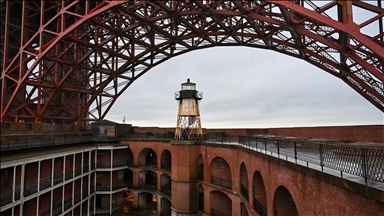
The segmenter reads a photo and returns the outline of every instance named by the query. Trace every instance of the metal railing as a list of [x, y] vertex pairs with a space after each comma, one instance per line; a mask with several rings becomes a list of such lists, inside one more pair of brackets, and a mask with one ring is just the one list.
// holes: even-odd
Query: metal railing
[[149, 183], [147, 182], [143, 187], [143, 188], [148, 189], [156, 190], [157, 189], [157, 185], [155, 181], [155, 183]]
[[232, 189], [232, 184], [230, 180], [226, 180], [215, 176], [211, 176], [211, 183], [217, 185], [230, 189]]
[[227, 215], [215, 209], [211, 208], [211, 215], [214, 216], [227, 216]]
[[32, 134], [10, 135], [2, 135], [2, 140], [0, 146], [0, 151], [9, 151], [25, 149], [36, 148], [46, 147], [51, 146], [55, 146], [71, 144], [80, 143], [92, 142], [93, 138], [91, 133], [78, 133], [74, 134], [52, 134], [42, 135], [40, 134], [36, 135]]
[[165, 188], [161, 188], [161, 192], [162, 192], [167, 195], [171, 196], [171, 189]]
[[319, 143], [304, 141], [297, 141], [277, 139], [265, 138], [246, 136], [239, 136], [238, 144], [244, 147], [252, 149], [259, 150], [264, 153], [270, 152], [276, 154], [280, 158], [292, 158], [297, 162], [298, 160], [308, 164], [320, 165], [322, 171], [324, 167], [339, 171], [342, 177], [343, 172], [362, 177], [364, 178], [366, 183], [368, 179], [381, 182], [384, 182], [384, 150], [380, 149], [358, 147], [352, 146]]
[[161, 169], [169, 171], [171, 171], [171, 165], [161, 165]]
[[241, 193], [248, 201], [249, 199], [249, 192], [247, 188], [242, 184], [241, 185]]
[[[302, 162], [308, 166], [309, 163], [320, 167], [322, 171], [324, 167], [337, 171], [343, 178], [343, 173], [347, 173], [364, 178], [366, 185], [368, 179], [375, 181], [384, 182], [384, 150], [375, 148], [367, 148], [334, 144], [318, 143], [311, 141], [305, 141], [266, 137], [260, 136], [236, 136], [231, 137], [221, 136], [212, 136], [206, 135], [199, 141], [212, 144], [220, 144], [237, 145], [266, 154], [275, 154], [279, 158], [288, 160], [292, 159], [297, 163]], [[157, 137], [153, 135], [149, 135], [146, 137], [140, 137], [140, 140], [159, 140], [163, 137]], [[173, 137], [168, 137], [162, 140], [173, 140]]]
[[199, 180], [203, 181], [204, 179], [204, 177], [203, 172], [199, 171], [198, 174], [198, 180]]
[[267, 216], [267, 211], [265, 207], [255, 198], [254, 199], [254, 208], [259, 215], [262, 216]]

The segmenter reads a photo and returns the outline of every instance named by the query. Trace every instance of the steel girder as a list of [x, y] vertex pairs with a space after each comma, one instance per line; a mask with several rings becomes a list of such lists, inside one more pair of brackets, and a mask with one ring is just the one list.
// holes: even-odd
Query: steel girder
[[[205, 1], [147, 1], [100, 0], [74, 1], [70, 0], [50, 1], [25, 1], [21, 0], [7, 1], [0, 0], [1, 29], [0, 42], [1, 92], [1, 121], [28, 121], [84, 124], [88, 121], [103, 119], [116, 100], [134, 81], [153, 67], [175, 56], [194, 50], [217, 46], [244, 46], [272, 50], [304, 60], [323, 70], [341, 79], [384, 113], [383, 67], [384, 51], [383, 17], [384, 13], [380, 0], [367, 2], [361, 1], [319, 1], [301, 0], [285, 1], [281, 0]], [[353, 12], [354, 7], [373, 14], [361, 23], [354, 21]], [[375, 32], [365, 32], [365, 26], [374, 26]]]

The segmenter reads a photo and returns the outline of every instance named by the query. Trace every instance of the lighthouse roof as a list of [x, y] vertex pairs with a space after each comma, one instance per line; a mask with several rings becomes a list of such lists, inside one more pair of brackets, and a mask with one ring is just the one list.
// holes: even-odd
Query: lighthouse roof
[[188, 77], [187, 82], [181, 84], [184, 85], [196, 85], [196, 83], [190, 82], [190, 80]]

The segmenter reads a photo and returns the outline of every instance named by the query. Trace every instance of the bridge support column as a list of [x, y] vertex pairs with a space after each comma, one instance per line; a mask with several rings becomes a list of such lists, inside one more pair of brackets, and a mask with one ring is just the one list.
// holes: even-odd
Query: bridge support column
[[198, 147], [199, 149], [198, 141], [194, 140], [175, 140], [171, 142], [174, 150], [172, 154], [172, 175], [171, 179], [172, 183], [172, 195], [171, 216], [197, 216], [198, 214], [198, 161], [195, 159], [198, 158]]

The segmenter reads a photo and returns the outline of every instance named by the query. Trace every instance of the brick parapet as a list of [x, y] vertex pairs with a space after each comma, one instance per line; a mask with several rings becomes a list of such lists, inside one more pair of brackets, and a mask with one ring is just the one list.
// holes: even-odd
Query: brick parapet
[[377, 142], [384, 143], [384, 125], [364, 125], [360, 126], [334, 126], [312, 127], [302, 127], [280, 128], [269, 128], [267, 132], [271, 135], [284, 136], [293, 136], [309, 138], [326, 138], [342, 140], [347, 140], [351, 142]]
[[[203, 133], [205, 134], [211, 132], [224, 132], [227, 137], [232, 136], [262, 134], [281, 136], [311, 138], [322, 138], [340, 140], [345, 140], [351, 142], [371, 142], [384, 143], [384, 125], [357, 125], [355, 126], [328, 126], [306, 127], [296, 127], [274, 128], [203, 128]], [[20, 132], [26, 133], [28, 132], [39, 133], [60, 131], [63, 132], [84, 130], [87, 128], [73, 125], [52, 125], [45, 123], [34, 123], [12, 122], [1, 122], [1, 130], [3, 134], [9, 133]], [[175, 127], [143, 127], [135, 126], [130, 129], [133, 133], [147, 132], [155, 134], [170, 132], [175, 132]]]
[[[315, 138], [322, 138], [339, 140], [343, 140], [351, 142], [373, 142], [384, 143], [384, 125], [357, 125], [355, 126], [329, 126], [307, 127], [297, 127], [275, 128], [219, 128], [213, 129], [207, 128], [203, 128], [203, 133], [205, 134], [209, 132], [224, 132], [228, 136], [232, 136], [262, 134], [267, 134], [271, 135], [292, 137]], [[133, 133], [142, 132], [150, 132], [154, 134], [159, 133], [170, 132], [174, 132], [175, 128], [146, 127], [139, 127], [135, 126], [133, 129]]]

